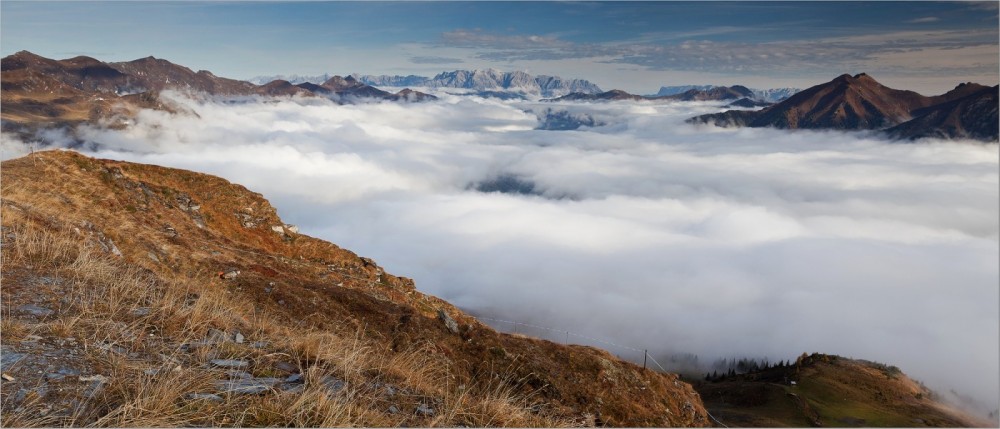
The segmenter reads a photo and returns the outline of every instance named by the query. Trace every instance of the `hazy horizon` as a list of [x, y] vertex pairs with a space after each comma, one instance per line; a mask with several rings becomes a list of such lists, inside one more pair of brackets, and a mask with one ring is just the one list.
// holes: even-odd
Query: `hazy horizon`
[[105, 61], [127, 61], [151, 55], [228, 78], [245, 79], [265, 75], [374, 74], [431, 76], [445, 70], [493, 68], [590, 80], [605, 89], [620, 89], [639, 94], [655, 93], [661, 86], [696, 84], [741, 85], [760, 88], [792, 87], [805, 88], [844, 74], [868, 73], [887, 86], [935, 96], [967, 81], [991, 86], [1000, 83], [997, 2], [350, 2], [2, 2], [0, 51], [5, 56], [24, 49], [56, 60], [84, 54]]

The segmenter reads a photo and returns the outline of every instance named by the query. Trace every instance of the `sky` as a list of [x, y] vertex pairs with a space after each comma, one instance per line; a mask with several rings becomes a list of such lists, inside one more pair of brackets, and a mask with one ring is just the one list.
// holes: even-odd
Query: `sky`
[[0, 5], [0, 50], [4, 56], [24, 49], [57, 60], [83, 54], [107, 61], [127, 61], [150, 55], [221, 76], [244, 79], [262, 75], [389, 74], [432, 76], [443, 71], [492, 68], [587, 79], [606, 89], [621, 89], [640, 94], [654, 93], [662, 86], [694, 84], [739, 84], [760, 88], [813, 86], [842, 74], [866, 72], [888, 86], [931, 94], [941, 94], [961, 82], [971, 81], [989, 85], [1000, 83], [997, 2], [286, 2], [22, 2], [5, 0]]
[[[1000, 396], [1000, 149], [996, 143], [925, 140], [907, 144], [889, 143], [873, 133], [766, 129], [725, 129], [684, 123], [688, 117], [727, 109], [724, 102], [559, 103], [489, 99], [440, 93], [441, 100], [422, 103], [366, 103], [341, 105], [323, 98], [227, 101], [193, 100], [168, 92], [160, 99], [179, 113], [143, 110], [126, 130], [84, 126], [72, 137], [53, 129], [39, 135], [51, 147], [73, 147], [91, 156], [162, 165], [218, 175], [266, 196], [286, 223], [376, 261], [390, 273], [415, 279], [417, 289], [444, 299], [478, 316], [548, 327], [561, 332], [518, 329], [554, 341], [565, 341], [562, 331], [573, 331], [572, 342], [599, 346], [628, 359], [643, 360], [634, 350], [646, 349], [664, 365], [671, 355], [693, 353], [706, 363], [720, 357], [766, 357], [775, 362], [815, 351], [893, 364], [947, 396], [950, 389], [980, 399], [991, 412]], [[539, 131], [539, 117], [551, 109], [605, 125], [571, 131]], [[5, 133], [3, 156], [15, 156], [30, 149]], [[520, 183], [523, 193], [489, 192], [499, 178]]]

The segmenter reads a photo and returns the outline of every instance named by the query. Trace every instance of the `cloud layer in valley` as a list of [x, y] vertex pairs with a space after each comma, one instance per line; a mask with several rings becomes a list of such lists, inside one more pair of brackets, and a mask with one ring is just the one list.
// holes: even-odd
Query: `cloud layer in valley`
[[[81, 129], [85, 154], [211, 172], [265, 194], [288, 223], [376, 260], [392, 273], [415, 278], [420, 290], [442, 297], [475, 314], [567, 330], [664, 355], [695, 352], [704, 360], [745, 355], [787, 360], [803, 352], [825, 352], [891, 363], [936, 388], [957, 390], [995, 403], [998, 396], [999, 301], [998, 145], [967, 142], [888, 143], [868, 134], [694, 127], [683, 119], [723, 108], [711, 103], [556, 104], [447, 95], [432, 103], [337, 105], [322, 99], [221, 104], [169, 95], [198, 116], [144, 110], [127, 131]], [[607, 125], [573, 131], [541, 131], [535, 113], [547, 107], [590, 115]], [[18, 148], [6, 137], [5, 155]], [[610, 351], [635, 360], [628, 349]]]

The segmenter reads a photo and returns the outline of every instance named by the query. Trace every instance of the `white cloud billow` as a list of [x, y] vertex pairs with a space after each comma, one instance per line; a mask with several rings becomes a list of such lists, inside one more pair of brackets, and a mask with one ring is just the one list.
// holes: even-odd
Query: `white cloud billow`
[[[717, 356], [768, 356], [774, 361], [816, 351], [889, 362], [938, 388], [955, 388], [995, 403], [998, 395], [998, 278], [1000, 227], [998, 223], [998, 145], [969, 142], [889, 143], [863, 133], [700, 128], [682, 122], [688, 117], [722, 108], [713, 103], [561, 104], [493, 100], [445, 95], [434, 103], [337, 105], [315, 100], [226, 104], [171, 98], [197, 112], [197, 116], [145, 111], [128, 131], [87, 130], [83, 136], [100, 147], [90, 154], [214, 173], [266, 195], [287, 222], [298, 224], [303, 231], [375, 259], [390, 272], [415, 278], [418, 288], [480, 315], [565, 329], [659, 353], [698, 353], [705, 362]], [[575, 131], [539, 131], [534, 113], [547, 107], [590, 113], [609, 125]], [[532, 190], [529, 194], [483, 193], [475, 187], [498, 177], [512, 177]]]

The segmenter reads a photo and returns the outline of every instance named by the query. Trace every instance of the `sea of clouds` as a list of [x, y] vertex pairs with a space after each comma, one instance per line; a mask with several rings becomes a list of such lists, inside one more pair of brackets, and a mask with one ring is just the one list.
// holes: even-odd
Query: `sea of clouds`
[[[212, 101], [167, 93], [163, 97], [186, 113], [143, 111], [126, 131], [82, 127], [73, 140], [56, 131], [46, 135], [50, 145], [73, 147], [89, 155], [182, 168], [219, 175], [265, 195], [289, 224], [375, 260], [393, 274], [415, 278], [418, 288], [483, 317], [531, 323], [649, 351], [653, 357], [693, 352], [705, 363], [719, 357], [767, 357], [771, 360], [793, 359], [803, 352], [823, 352], [889, 363], [937, 388], [972, 395], [991, 405], [997, 403], [1000, 374], [1000, 246], [998, 145], [969, 142], [886, 142], [874, 134], [718, 128], [685, 124], [686, 117], [723, 110], [722, 103], [637, 103], [573, 104], [501, 100], [443, 94], [437, 102], [339, 105], [323, 99]], [[567, 131], [540, 131], [538, 113], [548, 108], [593, 117], [605, 126]], [[24, 153], [26, 146], [5, 134], [4, 157]], [[642, 360], [642, 353], [608, 347], [623, 358]], [[516, 184], [508, 194], [497, 183]], [[599, 344], [574, 335], [572, 342]]]

